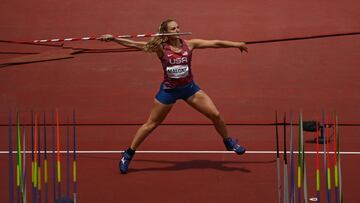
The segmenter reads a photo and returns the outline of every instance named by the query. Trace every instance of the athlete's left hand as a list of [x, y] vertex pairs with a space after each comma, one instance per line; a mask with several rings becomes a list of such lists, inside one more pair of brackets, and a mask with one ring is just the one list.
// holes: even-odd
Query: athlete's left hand
[[245, 44], [241, 46], [240, 45], [239, 49], [241, 52], [245, 52], [248, 53], [248, 49], [245, 45]]

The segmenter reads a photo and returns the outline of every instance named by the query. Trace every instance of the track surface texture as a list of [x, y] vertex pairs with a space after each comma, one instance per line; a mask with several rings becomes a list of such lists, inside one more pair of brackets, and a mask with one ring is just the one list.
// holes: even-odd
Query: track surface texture
[[[106, 33], [117, 35], [127, 34], [154, 33], [161, 21], [167, 18], [176, 19], [184, 32], [188, 31], [194, 34], [183, 38], [219, 39], [246, 42], [253, 41], [360, 32], [360, 3], [354, 0], [334, 1], [239, 1], [235, 0], [221, 1], [147, 1], [143, 0], [125, 1], [71, 1], [67, 2], [38, 0], [40, 1], [5, 1], [0, 8], [0, 64], [0, 152], [0, 162], [4, 163], [0, 169], [0, 202], [9, 202], [8, 118], [8, 112], [12, 110], [15, 124], [15, 110], [20, 112], [21, 129], [26, 135], [26, 150], [31, 150], [31, 111], [47, 114], [48, 146], [52, 143], [52, 114], [57, 108], [61, 116], [60, 124], [72, 123], [72, 110], [76, 109], [77, 136], [78, 202], [277, 202], [276, 154], [267, 151], [275, 151], [274, 111], [279, 111], [279, 121], [283, 112], [293, 112], [293, 122], [298, 124], [299, 112], [303, 111], [303, 120], [313, 120], [321, 117], [321, 111], [331, 116], [336, 111], [340, 122], [341, 152], [358, 152], [360, 144], [360, 93], [360, 35], [350, 35], [268, 43], [248, 44], [249, 53], [242, 53], [237, 49], [216, 49], [194, 50], [192, 69], [197, 83], [213, 100], [228, 124], [230, 136], [237, 138], [250, 152], [241, 156], [220, 152], [225, 150], [222, 141], [207, 119], [182, 101], [178, 101], [164, 122], [140, 147], [140, 151], [221, 151], [217, 153], [137, 153], [127, 175], [121, 175], [117, 169], [121, 151], [128, 147], [138, 127], [146, 120], [163, 75], [161, 65], [154, 54], [132, 51], [115, 44], [96, 41], [53, 43], [49, 46], [9, 43], [3, 41], [29, 41], [33, 40], [72, 37], [99, 36]], [[341, 162], [344, 202], [360, 202], [358, 192], [360, 156], [355, 154], [342, 154]], [[309, 199], [316, 196], [315, 181], [315, 154], [306, 154]], [[314, 133], [305, 132], [305, 151], [315, 151]], [[66, 154], [61, 154], [63, 178], [62, 194], [66, 194]], [[61, 126], [61, 150], [66, 150], [67, 126]], [[293, 126], [295, 151], [297, 147], [298, 126]], [[321, 189], [322, 201], [325, 201], [325, 182], [322, 176]], [[283, 130], [279, 125], [280, 148], [283, 148]], [[27, 176], [27, 190], [31, 191], [31, 177]], [[321, 154], [320, 170], [324, 177], [323, 158]], [[30, 170], [31, 157], [28, 153], [26, 161]], [[13, 127], [13, 149], [15, 150], [15, 127]], [[119, 151], [103, 153], [95, 151]], [[49, 163], [53, 162], [50, 154]], [[288, 141], [290, 129], [288, 125]]]

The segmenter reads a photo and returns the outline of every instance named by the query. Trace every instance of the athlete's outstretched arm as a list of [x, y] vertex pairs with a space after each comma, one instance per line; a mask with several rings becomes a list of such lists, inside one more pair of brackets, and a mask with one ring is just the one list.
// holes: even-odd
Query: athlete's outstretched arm
[[107, 42], [112, 41], [127, 47], [136, 48], [143, 50], [144, 47], [147, 42], [141, 41], [136, 41], [128, 39], [121, 38], [117, 38], [112, 35], [108, 34], [107, 34], [100, 36], [99, 40]]
[[211, 48], [239, 48], [242, 53], [244, 51], [247, 52], [247, 47], [245, 46], [245, 42], [239, 42], [220, 40], [210, 40], [196, 39], [192, 39], [187, 41], [188, 44], [190, 49], [194, 49]]

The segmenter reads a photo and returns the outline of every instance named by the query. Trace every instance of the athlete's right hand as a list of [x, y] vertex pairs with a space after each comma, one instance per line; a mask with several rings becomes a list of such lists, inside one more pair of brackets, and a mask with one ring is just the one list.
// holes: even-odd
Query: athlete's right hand
[[113, 35], [109, 34], [106, 34], [102, 35], [99, 39], [100, 41], [111, 42], [109, 41], [114, 41], [115, 39], [115, 37]]

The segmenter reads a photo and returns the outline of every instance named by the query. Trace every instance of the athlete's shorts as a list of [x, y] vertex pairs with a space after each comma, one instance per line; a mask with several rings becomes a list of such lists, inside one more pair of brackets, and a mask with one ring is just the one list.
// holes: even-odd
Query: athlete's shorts
[[200, 88], [193, 80], [192, 82], [186, 85], [181, 87], [177, 87], [172, 89], [164, 89], [164, 85], [162, 83], [158, 92], [155, 97], [160, 103], [165, 104], [171, 104], [175, 103], [178, 99], [181, 99], [186, 100], [200, 90]]

